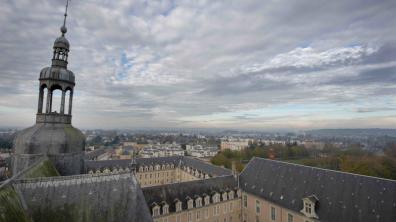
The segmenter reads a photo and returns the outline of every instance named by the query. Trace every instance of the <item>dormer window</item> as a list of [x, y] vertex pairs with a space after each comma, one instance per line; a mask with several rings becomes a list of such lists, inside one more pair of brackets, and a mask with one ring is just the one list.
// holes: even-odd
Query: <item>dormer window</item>
[[230, 191], [228, 194], [228, 198], [231, 200], [234, 199], [234, 191]]
[[315, 207], [318, 202], [318, 198], [314, 195], [313, 195], [303, 198], [303, 208], [300, 212], [304, 214], [305, 216], [309, 218], [313, 218], [318, 219], [318, 216], [315, 211]]
[[224, 192], [222, 195], [222, 199], [223, 201], [227, 201], [227, 192]]
[[192, 209], [193, 207], [193, 200], [191, 198], [187, 198], [187, 205], [188, 209]]
[[182, 211], [182, 202], [178, 200], [176, 200], [175, 203], [176, 212], [178, 212]]
[[203, 198], [200, 197], [196, 198], [195, 203], [196, 201], [195, 205], [196, 203], [196, 207], [202, 207], [202, 199]]
[[210, 204], [210, 198], [207, 194], [204, 199], [205, 205], [205, 206]]
[[160, 207], [155, 203], [151, 206], [153, 206], [152, 209], [152, 213], [153, 217], [159, 216], [160, 214]]
[[162, 203], [162, 214], [168, 214], [169, 212], [169, 206], [165, 201], [163, 202]]
[[304, 205], [305, 209], [305, 212], [309, 214], [312, 214], [312, 204], [310, 203], [305, 203], [305, 207]]
[[213, 203], [217, 203], [220, 202], [220, 194], [219, 193], [215, 193], [212, 198]]

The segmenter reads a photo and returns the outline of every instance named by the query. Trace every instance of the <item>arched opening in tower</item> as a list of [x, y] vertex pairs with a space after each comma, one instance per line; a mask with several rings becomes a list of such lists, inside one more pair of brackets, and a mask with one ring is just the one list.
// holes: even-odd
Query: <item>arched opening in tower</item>
[[59, 113], [57, 114], [61, 113], [61, 106], [62, 94], [62, 90], [58, 89], [54, 89], [53, 91], [52, 102], [52, 107], [51, 112], [54, 113]]

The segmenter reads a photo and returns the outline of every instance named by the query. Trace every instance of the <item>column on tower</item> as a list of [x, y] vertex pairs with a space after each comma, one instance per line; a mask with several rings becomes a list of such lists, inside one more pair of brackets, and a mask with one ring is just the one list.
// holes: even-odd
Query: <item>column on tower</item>
[[69, 110], [68, 114], [71, 115], [72, 113], [72, 106], [73, 94], [73, 90], [70, 90], [69, 99]]
[[42, 113], [43, 105], [44, 89], [43, 87], [40, 87], [39, 95], [38, 108], [38, 113]]
[[52, 94], [52, 92], [49, 88], [47, 91], [47, 99], [46, 104], [47, 102], [46, 107], [46, 113], [50, 113], [51, 111]]
[[62, 90], [61, 106], [61, 108], [60, 113], [63, 114], [64, 114], [65, 99], [65, 90]]

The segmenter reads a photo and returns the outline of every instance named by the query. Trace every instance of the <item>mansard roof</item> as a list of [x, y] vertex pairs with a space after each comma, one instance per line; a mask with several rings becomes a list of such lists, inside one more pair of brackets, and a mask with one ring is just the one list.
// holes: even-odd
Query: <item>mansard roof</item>
[[231, 175], [232, 176], [224, 176], [207, 179], [185, 182], [162, 185], [142, 188], [145, 199], [148, 206], [155, 202], [158, 203], [165, 201], [169, 204], [169, 212], [175, 212], [175, 203], [174, 205], [176, 199], [182, 201], [182, 209], [187, 209], [187, 197], [192, 198], [197, 196], [204, 197], [205, 194], [215, 192], [220, 192], [220, 190], [230, 189], [231, 190], [237, 189], [237, 182], [235, 178]]
[[140, 203], [144, 202], [143, 194], [135, 178], [132, 174], [127, 173], [123, 174], [101, 175], [83, 175], [41, 178], [20, 180], [14, 183], [14, 187], [21, 195], [34, 221], [130, 221], [134, 222], [147, 221], [152, 221], [150, 212], [146, 205]]
[[307, 198], [313, 195], [318, 199], [316, 211], [320, 221], [325, 222], [331, 221], [346, 222], [354, 221], [359, 222], [377, 221], [386, 222], [396, 221], [396, 181], [329, 170], [305, 166], [283, 162], [259, 158], [253, 158], [247, 166], [240, 176], [240, 188], [244, 191], [260, 197], [283, 207], [299, 212], [303, 207], [302, 199]]
[[[164, 157], [144, 158], [136, 158], [137, 167], [144, 166], [153, 166], [157, 164], [161, 165], [164, 164], [174, 164], [175, 167], [179, 166], [179, 163], [182, 166], [187, 166], [213, 176], [219, 176], [232, 175], [232, 171], [228, 169], [223, 168], [207, 163], [203, 161], [188, 157], [182, 156], [172, 156], [168, 157]], [[98, 169], [119, 167], [128, 168], [132, 160], [128, 159], [123, 160], [99, 160], [101, 161], [86, 160], [85, 163], [86, 171], [94, 169]]]

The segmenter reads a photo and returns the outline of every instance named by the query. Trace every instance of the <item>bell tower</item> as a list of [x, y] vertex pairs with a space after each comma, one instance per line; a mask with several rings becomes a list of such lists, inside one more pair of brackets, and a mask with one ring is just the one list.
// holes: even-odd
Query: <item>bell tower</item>
[[[40, 80], [38, 108], [36, 120], [37, 123], [60, 123], [71, 124], [72, 110], [73, 94], [75, 83], [75, 77], [72, 71], [67, 69], [68, 61], [68, 56], [70, 49], [69, 41], [66, 39], [65, 35], [67, 31], [66, 24], [68, 1], [67, 1], [63, 25], [61, 28], [61, 36], [56, 39], [53, 46], [53, 50], [52, 65], [43, 69], [40, 73], [39, 82]], [[61, 103], [59, 112], [53, 111], [53, 104], [54, 96], [53, 94], [55, 90], [61, 90]], [[68, 107], [65, 107], [66, 99], [68, 100]], [[44, 104], [44, 97], [46, 97], [46, 101]]]
[[[63, 175], [70, 175], [83, 173], [84, 167], [84, 160], [85, 138], [81, 131], [73, 127], [71, 123], [72, 117], [72, 106], [75, 83], [75, 74], [67, 68], [70, 49], [70, 45], [64, 34], [67, 34], [66, 22], [68, 6], [69, 1], [67, 0], [63, 23], [61, 29], [61, 36], [54, 41], [51, 66], [43, 68], [40, 73], [39, 80], [39, 90], [38, 107], [36, 117], [36, 124], [29, 128], [23, 130], [16, 136], [13, 149], [14, 153], [12, 159], [12, 168], [13, 174], [17, 173], [26, 168], [41, 158], [46, 156], [52, 161], [59, 172]], [[56, 112], [54, 92], [61, 91], [60, 106]]]

